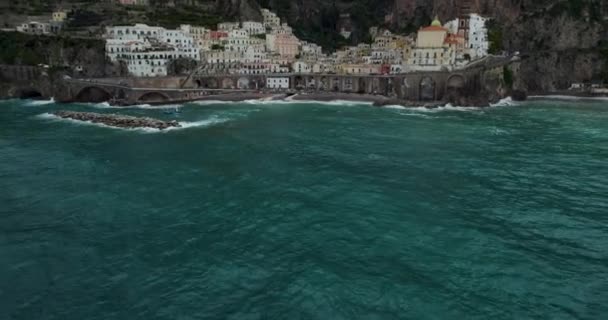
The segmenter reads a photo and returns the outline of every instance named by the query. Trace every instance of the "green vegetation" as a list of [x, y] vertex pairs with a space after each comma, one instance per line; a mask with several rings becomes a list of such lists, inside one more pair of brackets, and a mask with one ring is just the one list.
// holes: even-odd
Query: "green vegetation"
[[5, 64], [13, 64], [36, 65], [41, 64], [46, 62], [46, 59], [39, 50], [35, 50], [37, 44], [42, 38], [38, 36], [31, 36], [15, 32], [0, 32], [0, 52], [0, 63]]
[[491, 54], [496, 54], [500, 53], [503, 49], [503, 37], [502, 28], [497, 22], [493, 20], [489, 20], [486, 24], [488, 31], [488, 39], [490, 43], [489, 52]]
[[188, 24], [208, 27], [209, 28], [214, 28], [219, 23], [223, 21], [222, 17], [210, 13], [204, 12], [195, 7], [182, 7], [178, 9], [174, 8], [170, 8], [162, 10], [154, 10], [146, 12], [146, 16], [149, 21], [149, 24], [155, 25], [159, 25], [166, 28], [177, 28], [182, 24]]
[[100, 40], [50, 36], [41, 36], [31, 35], [15, 32], [0, 32], [0, 64], [35, 65], [46, 64], [52, 67], [55, 66], [63, 67], [68, 59], [64, 56], [69, 53], [75, 54], [80, 49], [92, 49], [103, 57], [104, 48], [104, 42]]

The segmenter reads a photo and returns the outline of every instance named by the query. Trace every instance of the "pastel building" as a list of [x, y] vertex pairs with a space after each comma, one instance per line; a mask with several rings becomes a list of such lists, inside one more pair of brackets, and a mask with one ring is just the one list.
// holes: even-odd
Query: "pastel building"
[[31, 34], [36, 35], [40, 35], [47, 34], [51, 32], [51, 27], [50, 23], [40, 22], [35, 21], [31, 21], [18, 26], [17, 26], [16, 30], [23, 33]]
[[57, 22], [64, 22], [67, 18], [68, 15], [67, 12], [62, 10], [59, 10], [52, 13], [52, 21]]
[[278, 53], [282, 57], [288, 59], [293, 59], [299, 54], [299, 50], [300, 42], [298, 38], [290, 34], [269, 34], [266, 38], [267, 43], [267, 47], [270, 51]]
[[302, 73], [307, 74], [312, 72], [312, 66], [307, 63], [303, 61], [297, 61], [292, 64], [292, 69], [294, 73]]
[[262, 9], [261, 11], [263, 18], [263, 23], [264, 27], [270, 29], [277, 28], [280, 26], [281, 22], [280, 18], [274, 13], [267, 9]]
[[232, 31], [240, 28], [240, 26], [238, 22], [222, 22], [224, 23], [219, 23], [217, 26], [218, 31]]
[[470, 54], [472, 58], [480, 58], [488, 55], [489, 46], [488, 35], [488, 31], [486, 25], [488, 19], [481, 16], [477, 14], [471, 14], [469, 20], [468, 46], [470, 50]]
[[273, 89], [288, 89], [290, 85], [290, 82], [288, 77], [268, 77], [266, 83], [266, 88]]
[[251, 36], [253, 35], [264, 34], [266, 30], [263, 23], [251, 21], [246, 21], [242, 23], [242, 29], [243, 29]]
[[200, 49], [194, 38], [184, 31], [187, 27], [176, 30], [168, 30], [161, 27], [151, 27], [144, 24], [137, 24], [133, 26], [124, 26], [110, 27], [106, 29], [106, 53], [111, 61], [123, 61], [127, 63], [129, 73], [135, 76], [142, 77], [150, 77], [163, 76], [167, 75], [167, 66], [171, 60], [183, 58], [195, 60], [201, 60]]
[[418, 31], [415, 47], [413, 49], [409, 60], [412, 70], [423, 71], [437, 71], [445, 68], [448, 69], [455, 64], [456, 56], [454, 45], [448, 37], [449, 30], [443, 27], [438, 19], [435, 19], [430, 26], [422, 28]]

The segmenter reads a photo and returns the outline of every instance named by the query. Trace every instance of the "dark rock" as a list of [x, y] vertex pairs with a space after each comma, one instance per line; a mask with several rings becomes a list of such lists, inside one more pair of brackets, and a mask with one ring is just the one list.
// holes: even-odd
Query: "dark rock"
[[525, 101], [527, 98], [527, 94], [525, 91], [519, 90], [513, 90], [511, 93], [511, 98], [515, 101]]
[[81, 121], [86, 121], [94, 123], [99, 123], [113, 127], [126, 128], [153, 128], [163, 130], [173, 127], [182, 127], [177, 121], [166, 121], [150, 118], [142, 118], [113, 114], [105, 114], [86, 112], [62, 111], [58, 111], [53, 114], [66, 119], [71, 119]]

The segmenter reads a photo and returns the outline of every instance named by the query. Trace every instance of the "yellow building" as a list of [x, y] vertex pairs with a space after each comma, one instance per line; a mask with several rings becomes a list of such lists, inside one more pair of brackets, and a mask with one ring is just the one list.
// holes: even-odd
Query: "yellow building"
[[431, 25], [420, 29], [417, 34], [416, 45], [410, 52], [408, 63], [412, 70], [427, 71], [435, 71], [452, 67], [455, 63], [456, 56], [455, 47], [452, 42], [452, 38], [448, 36], [448, 30], [442, 26], [441, 22], [436, 18]]
[[62, 10], [60, 10], [52, 13], [52, 21], [55, 22], [64, 22], [67, 18], [67, 12]]

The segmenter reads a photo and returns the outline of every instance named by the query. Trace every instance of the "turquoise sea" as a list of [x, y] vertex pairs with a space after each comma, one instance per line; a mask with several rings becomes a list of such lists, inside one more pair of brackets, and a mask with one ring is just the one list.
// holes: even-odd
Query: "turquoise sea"
[[[102, 105], [58, 105], [49, 101], [0, 101], [0, 319], [494, 319], [608, 319], [608, 101], [546, 100], [481, 109], [443, 108], [435, 110], [372, 107], [363, 103], [259, 102], [186, 104], [178, 116], [145, 106], [122, 110]], [[179, 120], [186, 128], [164, 132], [116, 129], [52, 118], [46, 113], [58, 109], [110, 112]]]

